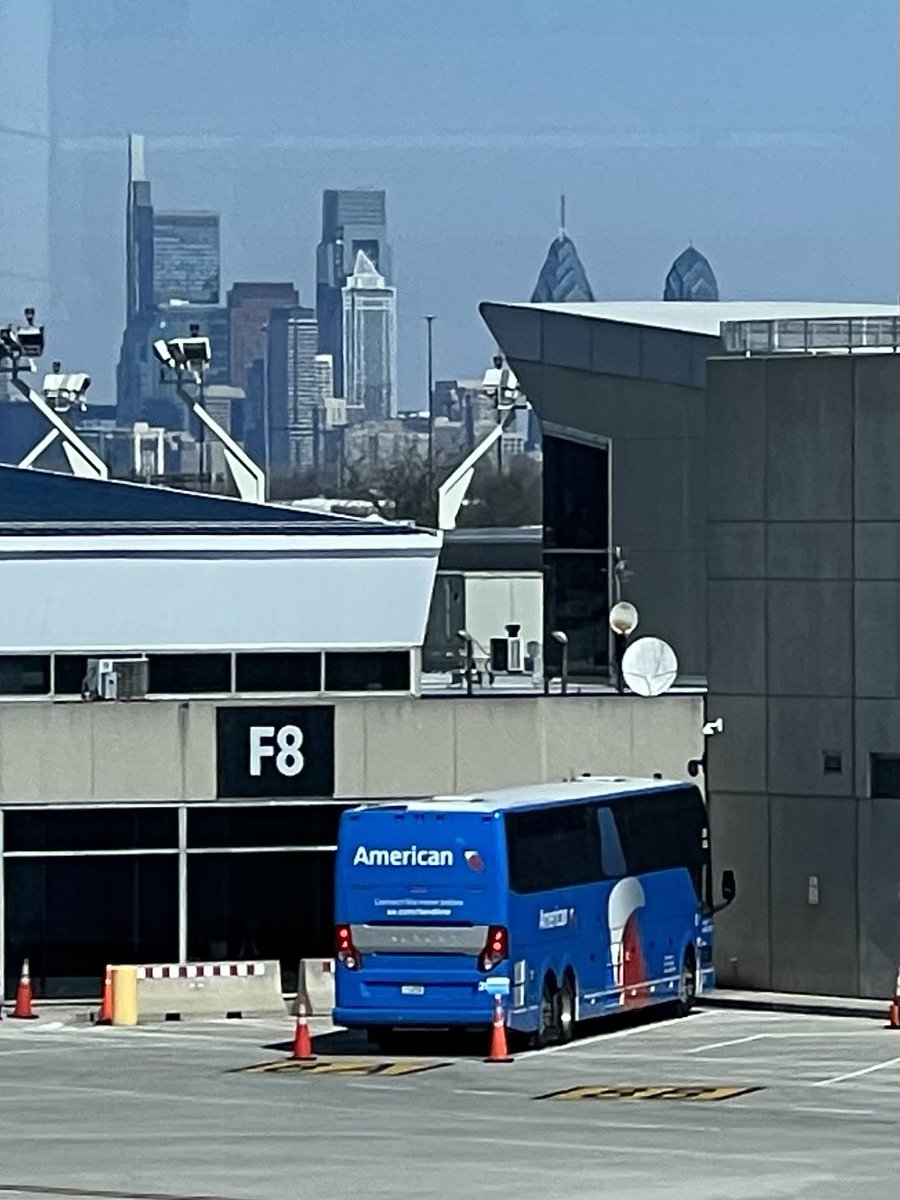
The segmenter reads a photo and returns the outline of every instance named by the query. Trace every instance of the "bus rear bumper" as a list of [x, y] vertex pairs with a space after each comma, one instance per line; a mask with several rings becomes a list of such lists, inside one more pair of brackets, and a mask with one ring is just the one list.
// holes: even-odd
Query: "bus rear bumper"
[[366, 1008], [338, 1006], [333, 1009], [333, 1023], [347, 1028], [358, 1029], [379, 1026], [395, 1028], [413, 1028], [486, 1027], [490, 1025], [492, 1016], [491, 1010], [482, 1006], [462, 1009], [458, 1008], [436, 1008], [412, 1012], [389, 1008]]

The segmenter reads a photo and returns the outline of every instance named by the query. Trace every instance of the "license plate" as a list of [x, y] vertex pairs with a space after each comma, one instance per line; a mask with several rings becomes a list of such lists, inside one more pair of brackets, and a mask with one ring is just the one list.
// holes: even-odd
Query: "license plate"
[[425, 988], [421, 985], [403, 985], [401, 988], [401, 994], [408, 996], [421, 996], [425, 994]]

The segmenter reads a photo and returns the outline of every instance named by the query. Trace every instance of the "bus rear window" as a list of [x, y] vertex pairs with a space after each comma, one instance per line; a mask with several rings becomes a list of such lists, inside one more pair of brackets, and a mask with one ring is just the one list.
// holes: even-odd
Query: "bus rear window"
[[585, 804], [506, 813], [505, 821], [511, 890], [522, 895], [594, 882], [602, 878], [599, 831], [594, 809]]

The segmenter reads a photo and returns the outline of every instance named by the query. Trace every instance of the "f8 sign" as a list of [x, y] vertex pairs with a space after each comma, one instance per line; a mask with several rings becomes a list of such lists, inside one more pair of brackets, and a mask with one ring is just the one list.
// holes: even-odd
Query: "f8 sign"
[[331, 706], [228, 706], [217, 709], [217, 796], [222, 797], [297, 797], [332, 796], [334, 791], [334, 711]]

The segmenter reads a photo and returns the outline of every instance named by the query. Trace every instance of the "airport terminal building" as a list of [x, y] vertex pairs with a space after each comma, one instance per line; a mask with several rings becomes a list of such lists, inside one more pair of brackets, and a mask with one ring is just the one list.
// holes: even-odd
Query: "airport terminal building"
[[[0, 466], [0, 821], [3, 976], [8, 997], [27, 955], [38, 996], [95, 997], [105, 963], [279, 958], [286, 989], [294, 988], [299, 958], [331, 955], [333, 858], [338, 814], [353, 803], [565, 778], [581, 772], [687, 778], [689, 761], [702, 754], [702, 696], [684, 691], [653, 699], [617, 695], [601, 683], [548, 695], [524, 673], [499, 690], [478, 686], [471, 695], [447, 676], [422, 680], [422, 651], [442, 542], [441, 535], [409, 527]], [[507, 568], [531, 586], [534, 546], [514, 552]], [[472, 568], [471, 552], [453, 553], [444, 565], [454, 579]]]
[[727, 985], [880, 997], [889, 996], [900, 958], [900, 364], [897, 308], [888, 306], [717, 302], [616, 303], [612, 304], [482, 305], [482, 313], [542, 422], [544, 462], [544, 642], [550, 655], [552, 628], [568, 631], [570, 667], [586, 678], [608, 677], [610, 657], [606, 617], [618, 583], [641, 614], [640, 632], [663, 637], [676, 648], [683, 676], [708, 684], [708, 715], [724, 720], [724, 732], [709, 742], [706, 781], [716, 859], [737, 870], [738, 901], [717, 920], [718, 979]]

